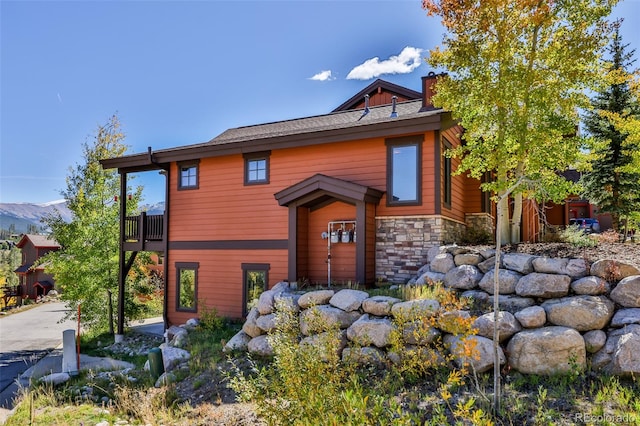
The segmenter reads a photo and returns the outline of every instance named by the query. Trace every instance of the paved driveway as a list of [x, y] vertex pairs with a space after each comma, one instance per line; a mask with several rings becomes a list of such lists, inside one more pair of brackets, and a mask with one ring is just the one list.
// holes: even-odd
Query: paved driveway
[[12, 408], [14, 395], [17, 388], [16, 379], [25, 371], [53, 349], [61, 345], [63, 331], [69, 329], [77, 329], [76, 321], [69, 321], [59, 322], [67, 312], [65, 304], [60, 302], [49, 302], [28, 310], [5, 316], [0, 316], [0, 408]]

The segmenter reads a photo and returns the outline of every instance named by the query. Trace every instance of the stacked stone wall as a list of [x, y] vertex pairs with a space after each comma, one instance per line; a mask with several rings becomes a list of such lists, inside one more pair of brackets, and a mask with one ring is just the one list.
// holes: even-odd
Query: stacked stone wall
[[[468, 310], [452, 313], [463, 318], [471, 318], [476, 334], [472, 336], [480, 353], [480, 359], [472, 361], [476, 371], [488, 371], [493, 365], [493, 324], [498, 321], [501, 363], [508, 363], [512, 370], [534, 374], [555, 374], [588, 367], [618, 375], [640, 374], [640, 287], [640, 271], [636, 267], [612, 260], [602, 260], [590, 265], [584, 259], [552, 258], [510, 253], [501, 255], [497, 283], [494, 274], [495, 259], [493, 250], [477, 251], [459, 246], [436, 246], [428, 250], [427, 261], [409, 282], [413, 285], [433, 285], [433, 281], [441, 281], [445, 287], [455, 291], [470, 302]], [[430, 316], [441, 309], [436, 300], [404, 301], [386, 296], [370, 297], [367, 292], [356, 290], [321, 290], [300, 294], [292, 292], [286, 283], [281, 283], [261, 296], [257, 307], [251, 311], [243, 328], [227, 345], [226, 350], [238, 349], [265, 355], [273, 354], [266, 336], [276, 328], [275, 308], [279, 299], [298, 312], [303, 339], [311, 342], [318, 337], [307, 323], [311, 311], [328, 323], [339, 325], [344, 334], [343, 345], [338, 349], [344, 356], [353, 356], [352, 342], [362, 360], [393, 361], [389, 339], [396, 314], [411, 309]], [[433, 330], [432, 336], [455, 348], [460, 337], [444, 327]], [[497, 314], [491, 311], [496, 290], [500, 308]], [[433, 339], [407, 344], [430, 345]]]

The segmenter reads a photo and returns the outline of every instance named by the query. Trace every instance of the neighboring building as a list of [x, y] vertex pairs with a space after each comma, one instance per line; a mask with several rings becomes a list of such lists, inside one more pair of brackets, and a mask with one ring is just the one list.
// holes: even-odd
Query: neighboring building
[[37, 297], [45, 295], [54, 287], [55, 283], [53, 277], [45, 272], [45, 265], [36, 265], [38, 259], [50, 252], [58, 250], [62, 247], [56, 241], [46, 236], [42, 235], [24, 234], [16, 246], [20, 248], [22, 253], [22, 261], [21, 266], [14, 271], [19, 275], [20, 295], [23, 298], [37, 299]]
[[167, 181], [165, 214], [121, 217], [120, 289], [124, 292], [124, 278], [137, 251], [164, 251], [166, 324], [178, 324], [202, 312], [203, 304], [224, 316], [243, 317], [259, 292], [284, 280], [302, 283], [371, 285], [378, 280], [405, 283], [425, 262], [429, 247], [458, 240], [468, 225], [493, 231], [492, 202], [479, 188], [481, 182], [463, 175], [451, 176], [459, 161], [445, 156], [446, 150], [459, 146], [462, 129], [447, 113], [431, 104], [432, 86], [437, 76], [431, 73], [423, 78], [421, 94], [378, 79], [329, 114], [229, 129], [208, 142], [103, 160], [103, 168], [117, 168], [121, 176], [121, 211], [125, 211], [127, 174], [161, 169]]

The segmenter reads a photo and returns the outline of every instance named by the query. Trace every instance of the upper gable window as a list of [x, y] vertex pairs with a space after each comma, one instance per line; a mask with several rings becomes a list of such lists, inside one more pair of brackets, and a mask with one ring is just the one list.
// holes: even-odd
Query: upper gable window
[[190, 163], [179, 164], [178, 189], [197, 189], [199, 185], [199, 168], [197, 163], [190, 162]]
[[422, 139], [414, 137], [404, 138], [390, 139], [386, 141], [387, 147], [387, 205], [421, 205], [421, 151]]
[[269, 184], [269, 161], [270, 151], [266, 152], [252, 153], [244, 154], [245, 168], [244, 181], [245, 185], [260, 184]]

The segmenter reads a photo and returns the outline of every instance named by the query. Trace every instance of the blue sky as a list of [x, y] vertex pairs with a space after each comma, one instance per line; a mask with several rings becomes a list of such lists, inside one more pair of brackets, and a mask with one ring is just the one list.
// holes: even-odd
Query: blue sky
[[[428, 18], [419, 0], [363, 1], [16, 1], [0, 0], [0, 202], [47, 202], [59, 199], [70, 167], [82, 162], [82, 143], [89, 141], [98, 125], [105, 124], [114, 113], [119, 116], [131, 153], [208, 141], [228, 128], [330, 112], [378, 77], [415, 90], [420, 90], [420, 77], [431, 70], [424, 60], [429, 50], [439, 44], [443, 31], [437, 18]], [[640, 0], [626, 0], [619, 4], [614, 15], [626, 17], [622, 28], [623, 40], [636, 49], [640, 40]], [[145, 186], [146, 203], [162, 200], [161, 178], [156, 172], [140, 175], [137, 183]]]

